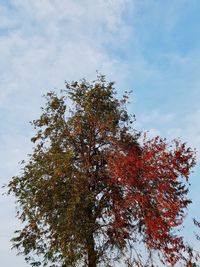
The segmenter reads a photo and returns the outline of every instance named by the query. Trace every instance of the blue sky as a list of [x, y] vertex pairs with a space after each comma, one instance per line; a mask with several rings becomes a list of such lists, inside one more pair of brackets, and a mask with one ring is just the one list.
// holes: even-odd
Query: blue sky
[[[65, 80], [69, 81], [85, 77], [91, 81], [95, 78], [97, 70], [106, 75], [109, 80], [114, 80], [119, 93], [127, 89], [133, 89], [129, 110], [136, 115], [137, 121], [135, 127], [142, 130], [149, 130], [150, 135], [159, 134], [169, 139], [179, 137], [193, 147], [200, 151], [200, 18], [200, 0], [173, 0], [169, 1], [155, 0], [55, 0], [0, 0], [0, 112], [1, 126], [0, 130], [1, 168], [0, 174], [1, 184], [7, 183], [11, 176], [17, 174], [19, 167], [18, 162], [26, 157], [27, 153], [31, 152], [31, 146], [30, 139], [34, 132], [28, 122], [36, 118], [40, 113], [40, 107], [43, 102], [42, 95], [49, 90], [63, 88]], [[10, 250], [11, 245], [9, 241], [18, 223], [14, 216], [15, 209], [13, 199], [1, 197], [0, 246], [1, 261], [4, 267], [18, 266], [23, 267], [27, 266], [22, 257], [15, 257], [15, 251]], [[200, 218], [199, 208], [200, 204], [199, 191], [200, 187], [199, 174], [200, 169], [198, 164], [191, 178], [191, 197], [194, 203], [191, 207], [186, 223], [185, 236], [200, 249], [198, 243], [192, 238], [194, 230], [191, 225], [192, 217]]]

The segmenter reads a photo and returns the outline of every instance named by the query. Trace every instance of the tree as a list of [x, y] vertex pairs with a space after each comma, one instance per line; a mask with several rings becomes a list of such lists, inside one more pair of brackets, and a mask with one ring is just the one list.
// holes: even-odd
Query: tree
[[[19, 250], [33, 266], [56, 266], [63, 267], [84, 266], [95, 267], [102, 263], [107, 267], [121, 257], [126, 257], [129, 248], [131, 252], [136, 251], [138, 242], [144, 242], [151, 257], [153, 251], [158, 251], [163, 261], [174, 265], [180, 258], [185, 248], [182, 237], [177, 236], [175, 229], [182, 224], [186, 208], [190, 202], [187, 197], [187, 183], [183, 178], [188, 179], [190, 170], [195, 164], [195, 155], [193, 151], [176, 139], [172, 145], [168, 145], [165, 139], [157, 137], [151, 140], [139, 141], [140, 134], [131, 128], [133, 117], [128, 115], [126, 105], [128, 98], [127, 92], [120, 101], [115, 96], [114, 83], [106, 81], [104, 76], [98, 76], [96, 80], [90, 83], [85, 80], [78, 82], [66, 83], [66, 90], [61, 91], [60, 96], [53, 92], [49, 92], [46, 96], [46, 104], [39, 119], [32, 121], [37, 133], [32, 139], [34, 149], [27, 162], [22, 161], [22, 170], [20, 175], [13, 177], [9, 184], [9, 194], [14, 194], [19, 208], [17, 216], [23, 223], [22, 229], [18, 230], [13, 240], [13, 246]], [[134, 266], [139, 265], [140, 257], [133, 256]], [[127, 265], [132, 264], [127, 260]]]

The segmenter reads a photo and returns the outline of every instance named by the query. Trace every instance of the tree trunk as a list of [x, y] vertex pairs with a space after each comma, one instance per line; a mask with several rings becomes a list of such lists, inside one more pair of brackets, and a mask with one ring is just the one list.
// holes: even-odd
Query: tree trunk
[[88, 267], [97, 267], [97, 258], [95, 249], [94, 244], [94, 239], [93, 234], [91, 234], [88, 240]]

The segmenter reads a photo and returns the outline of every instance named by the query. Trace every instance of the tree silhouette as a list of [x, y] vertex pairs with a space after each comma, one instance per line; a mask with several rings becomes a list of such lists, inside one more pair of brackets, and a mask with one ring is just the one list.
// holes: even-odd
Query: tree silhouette
[[[18, 207], [17, 217], [23, 222], [22, 228], [16, 232], [13, 242], [13, 246], [18, 249], [32, 266], [84, 266], [95, 267], [100, 264], [107, 266], [123, 258], [129, 267], [128, 251], [135, 251], [139, 241], [144, 243], [150, 256], [153, 251], [158, 251], [163, 262], [173, 265], [181, 259], [185, 247], [182, 238], [177, 235], [176, 228], [182, 224], [186, 208], [190, 202], [187, 197], [187, 181], [190, 170], [195, 164], [195, 152], [176, 139], [171, 145], [167, 144], [166, 140], [159, 137], [149, 140], [139, 141], [140, 134], [131, 128], [134, 117], [128, 115], [126, 105], [128, 98], [127, 92], [120, 101], [116, 97], [116, 93], [113, 82], [106, 82], [105, 77], [100, 75], [96, 80], [90, 83], [85, 80], [78, 82], [66, 83], [66, 89], [62, 91], [60, 96], [53, 92], [49, 92], [46, 96], [46, 104], [39, 119], [32, 121], [37, 133], [32, 139], [34, 149], [27, 162], [22, 162], [22, 170], [20, 175], [13, 177], [9, 184], [9, 194], [14, 194], [16, 198]], [[133, 257], [134, 266], [139, 266], [140, 255], [137, 259]]]

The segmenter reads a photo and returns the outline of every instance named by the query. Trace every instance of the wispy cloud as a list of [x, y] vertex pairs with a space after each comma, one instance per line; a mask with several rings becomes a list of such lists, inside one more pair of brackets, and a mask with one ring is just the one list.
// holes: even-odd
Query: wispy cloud
[[[0, 5], [1, 19], [3, 22], [0, 34], [0, 49], [2, 52], [0, 56], [1, 67], [1, 75], [0, 103], [2, 122], [3, 127], [0, 134], [2, 138], [8, 140], [4, 142], [4, 146], [9, 142], [13, 143], [13, 149], [17, 149], [15, 144], [23, 142], [17, 140], [29, 136], [31, 130], [27, 123], [38, 115], [42, 101], [41, 96], [48, 90], [56, 88], [62, 88], [65, 80], [79, 79], [83, 77], [94, 79], [96, 69], [109, 75], [113, 81], [117, 79], [120, 84], [127, 75], [127, 67], [125, 63], [108, 54], [105, 46], [111, 42], [114, 48], [114, 42], [121, 43], [127, 38], [128, 33], [126, 25], [123, 20], [123, 13], [127, 8], [128, 1], [98, 1], [94, 2], [88, 0], [83, 2], [67, 1], [29, 1], [15, 0]], [[4, 150], [9, 156], [10, 152], [10, 147]]]

